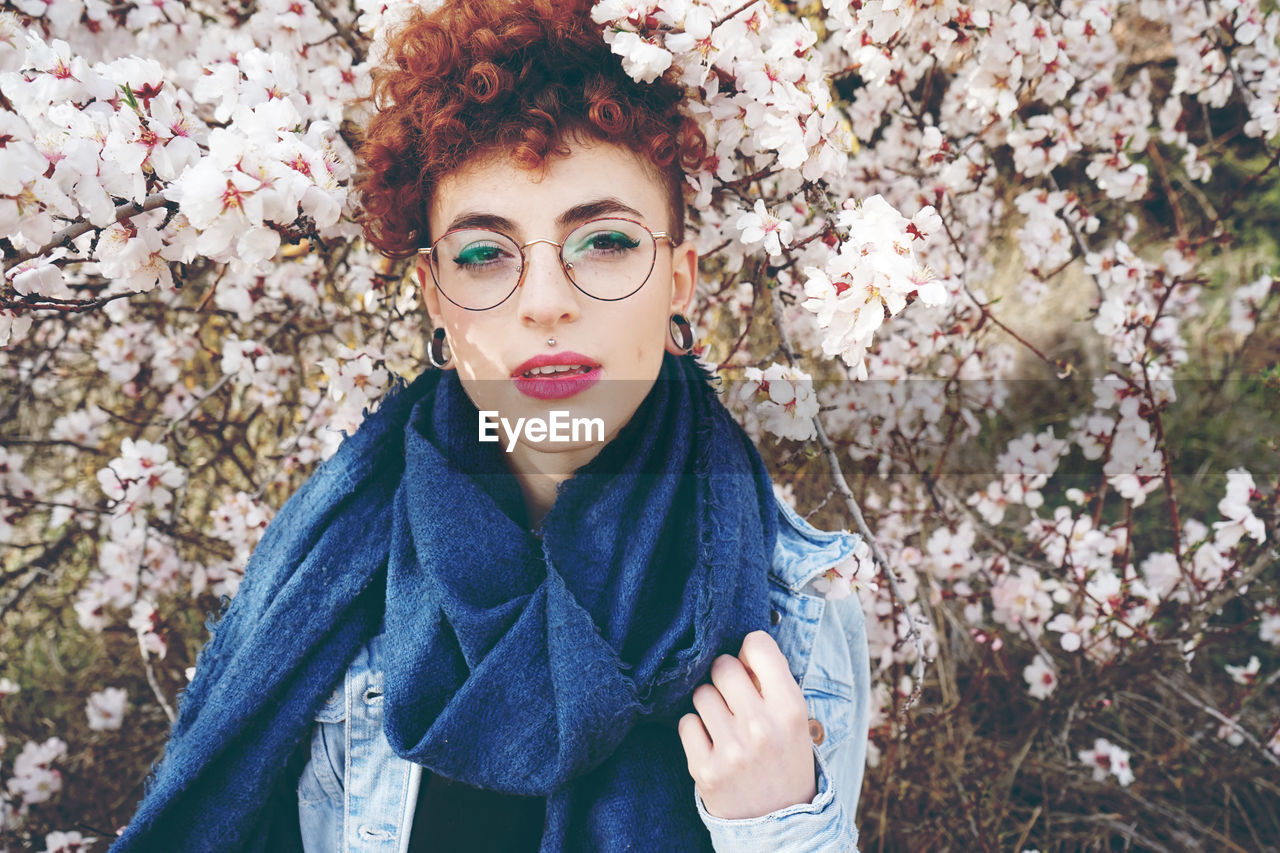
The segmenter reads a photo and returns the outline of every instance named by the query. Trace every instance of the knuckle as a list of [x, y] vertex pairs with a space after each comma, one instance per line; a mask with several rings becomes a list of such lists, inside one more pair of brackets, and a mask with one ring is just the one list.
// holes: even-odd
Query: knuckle
[[699, 731], [701, 727], [697, 715], [689, 714], [681, 718], [677, 727], [678, 734], [685, 757], [688, 770], [691, 776], [697, 779], [702, 775], [709, 760], [709, 756], [706, 749], [705, 736]]
[[712, 684], [704, 683], [696, 687], [692, 694], [692, 700], [695, 706], [704, 705], [718, 694], [718, 689]]
[[691, 772], [695, 782], [704, 794], [717, 792], [727, 780], [728, 774], [713, 762], [700, 768], [695, 772]]
[[765, 721], [758, 718], [751, 718], [745, 724], [744, 739], [755, 751], [760, 751], [769, 745], [772, 739], [772, 729]]
[[780, 719], [794, 719], [798, 717], [808, 718], [808, 706], [803, 690], [793, 681], [789, 688], [779, 691], [775, 696], [771, 707], [776, 716]]
[[725, 672], [738, 663], [736, 658], [727, 654], [722, 654], [714, 659], [711, 666], [710, 671], [713, 678]]
[[747, 751], [737, 739], [731, 739], [721, 744], [718, 750], [721, 766], [726, 771], [731, 770], [736, 773], [747, 764]]
[[755, 630], [746, 635], [743, 642], [743, 648], [749, 647], [753, 650], [763, 651], [770, 649], [777, 649], [777, 645], [773, 638], [767, 631], [761, 630]]

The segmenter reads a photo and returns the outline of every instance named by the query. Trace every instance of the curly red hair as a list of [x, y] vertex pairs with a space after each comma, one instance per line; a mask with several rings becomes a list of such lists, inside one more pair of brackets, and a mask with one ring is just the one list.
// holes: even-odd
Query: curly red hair
[[548, 0], [457, 0], [431, 12], [418, 11], [390, 36], [385, 64], [373, 72], [372, 100], [376, 110], [357, 152], [362, 166], [355, 183], [361, 199], [361, 221], [368, 241], [393, 259], [411, 256], [429, 237], [427, 214], [431, 193], [441, 177], [479, 154], [506, 151], [524, 168], [539, 169], [549, 156], [568, 153], [568, 139], [584, 137], [622, 145], [639, 155], [667, 185], [673, 229], [679, 238], [684, 226], [683, 174], [706, 158], [706, 142], [693, 120], [678, 109], [685, 95], [679, 85], [665, 78], [646, 85], [630, 79], [603, 39], [601, 28], [590, 20], [590, 0], [556, 4]]

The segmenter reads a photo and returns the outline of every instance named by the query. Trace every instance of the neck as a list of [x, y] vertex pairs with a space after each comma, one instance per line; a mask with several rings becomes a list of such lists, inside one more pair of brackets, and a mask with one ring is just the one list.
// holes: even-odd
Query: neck
[[550, 453], [529, 448], [519, 441], [510, 454], [506, 455], [507, 464], [520, 486], [530, 527], [536, 528], [556, 501], [558, 485], [572, 477], [572, 472], [591, 461], [602, 450], [603, 444], [595, 444], [587, 447]]
[[[516, 478], [521, 490], [530, 528], [535, 530], [556, 501], [559, 484], [573, 477], [573, 473], [593, 460], [619, 435], [635, 414], [640, 404], [638, 400], [621, 412], [615, 412], [611, 428], [607, 428], [602, 441], [589, 442], [576, 446], [536, 444], [526, 444], [522, 438], [518, 439], [510, 453], [503, 454], [507, 466]], [[552, 451], [547, 450], [548, 445], [554, 447]]]

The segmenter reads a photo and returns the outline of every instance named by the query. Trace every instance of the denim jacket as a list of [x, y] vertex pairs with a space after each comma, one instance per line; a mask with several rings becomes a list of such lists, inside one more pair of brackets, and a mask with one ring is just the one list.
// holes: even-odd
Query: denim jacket
[[[859, 539], [854, 533], [817, 531], [780, 500], [778, 538], [769, 578], [770, 630], [803, 692], [810, 715], [810, 732], [818, 770], [817, 794], [811, 802], [790, 806], [760, 817], [730, 820], [709, 815], [695, 787], [695, 805], [718, 853], [799, 853], [856, 850], [855, 812], [863, 777], [868, 730], [870, 679], [864, 617], [857, 596], [830, 600], [813, 591], [812, 580], [851, 555]], [[383, 635], [379, 634], [360, 650], [333, 694], [317, 713], [309, 758], [297, 787], [301, 831], [306, 852], [401, 853], [407, 850], [423, 768], [393, 753], [382, 727]]]

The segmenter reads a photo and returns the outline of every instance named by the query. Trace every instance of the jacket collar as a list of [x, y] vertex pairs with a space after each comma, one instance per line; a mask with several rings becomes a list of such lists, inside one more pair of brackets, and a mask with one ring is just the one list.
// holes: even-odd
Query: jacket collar
[[778, 536], [770, 575], [786, 587], [798, 592], [816, 576], [852, 556], [861, 536], [845, 531], [822, 531], [815, 528], [802, 518], [786, 503], [780, 499], [775, 501], [779, 514]]

